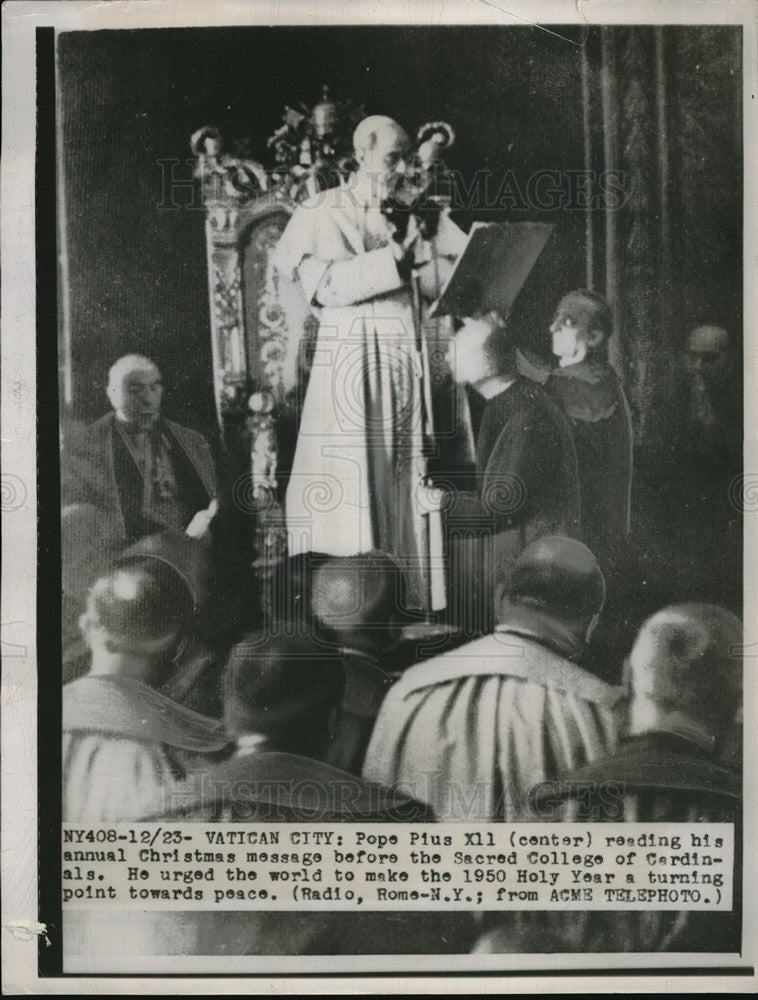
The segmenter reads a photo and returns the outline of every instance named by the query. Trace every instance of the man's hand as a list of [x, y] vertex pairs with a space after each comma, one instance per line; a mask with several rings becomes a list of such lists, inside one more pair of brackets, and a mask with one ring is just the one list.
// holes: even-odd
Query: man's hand
[[397, 267], [398, 272], [404, 281], [409, 280], [415, 263], [415, 236], [408, 244], [391, 241], [391, 246]]
[[416, 247], [420, 235], [417, 221], [415, 217], [409, 217], [406, 230], [402, 239], [398, 239], [399, 231], [394, 231], [390, 244], [397, 266], [399, 274], [406, 281], [410, 279], [411, 272], [416, 263]]
[[216, 514], [218, 506], [218, 501], [214, 498], [206, 509], [201, 510], [196, 513], [188, 526], [185, 530], [185, 534], [189, 537], [199, 540], [205, 539], [208, 535], [210, 524]]
[[419, 231], [423, 239], [427, 240], [431, 240], [436, 236], [439, 226], [442, 210], [442, 205], [431, 198], [425, 192], [415, 209], [415, 214], [417, 219]]
[[414, 203], [408, 199], [404, 200], [397, 196], [391, 195], [381, 202], [381, 211], [392, 228], [392, 239], [401, 246], [406, 240], [414, 210]]
[[416, 233], [426, 240], [432, 240], [438, 231], [440, 218], [443, 210], [443, 204], [433, 196], [430, 190], [414, 191], [401, 190], [396, 194], [391, 195], [382, 202], [381, 209], [393, 229], [393, 240], [403, 244], [412, 225]]

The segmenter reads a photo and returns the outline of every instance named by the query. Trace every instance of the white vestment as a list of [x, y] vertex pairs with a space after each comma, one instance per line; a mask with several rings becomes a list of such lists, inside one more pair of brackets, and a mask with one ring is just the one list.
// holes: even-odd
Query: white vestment
[[540, 820], [528, 801], [531, 788], [614, 751], [617, 727], [614, 707], [622, 693], [544, 643], [544, 636], [514, 621], [495, 632], [406, 670], [384, 699], [366, 754], [362, 775], [369, 780], [399, 789], [430, 806], [439, 822], [519, 822]]
[[[368, 177], [355, 173], [344, 186], [323, 191], [296, 209], [275, 251], [272, 263], [288, 277], [298, 276], [306, 298], [320, 320], [313, 363], [303, 405], [299, 433], [286, 500], [290, 555], [313, 550], [343, 557], [379, 548], [396, 557], [408, 575], [411, 600], [419, 608], [429, 605], [428, 586], [429, 526], [420, 489], [425, 473], [425, 351], [419, 351], [410, 286], [399, 275], [390, 244], [391, 232]], [[416, 258], [424, 301], [435, 298], [466, 238], [444, 212], [437, 235], [431, 242], [417, 241]], [[432, 606], [444, 607], [444, 597], [431, 597]]]

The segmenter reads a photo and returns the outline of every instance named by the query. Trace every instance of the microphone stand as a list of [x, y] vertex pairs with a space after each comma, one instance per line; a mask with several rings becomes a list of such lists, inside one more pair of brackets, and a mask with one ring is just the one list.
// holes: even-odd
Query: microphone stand
[[[422, 410], [421, 414], [424, 460], [426, 465], [427, 443], [433, 441], [434, 431], [430, 381], [431, 373], [426, 339], [424, 335], [420, 285], [420, 277], [418, 271], [414, 266], [410, 275], [412, 310], [416, 345], [421, 361], [421, 398]], [[434, 591], [432, 576], [434, 570], [432, 554], [432, 531], [431, 520], [434, 515], [439, 516], [439, 511], [424, 510], [422, 514], [423, 535], [422, 546], [423, 567], [422, 572], [425, 588], [425, 619], [427, 624], [432, 624], [434, 616]], [[423, 480], [424, 485], [428, 485], [427, 477], [424, 473]]]

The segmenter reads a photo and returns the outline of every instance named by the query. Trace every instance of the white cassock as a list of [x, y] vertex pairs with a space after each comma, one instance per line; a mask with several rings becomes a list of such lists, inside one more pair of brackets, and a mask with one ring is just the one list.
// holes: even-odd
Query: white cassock
[[[290, 278], [298, 276], [306, 298], [320, 322], [286, 500], [286, 512], [290, 555], [311, 551], [343, 556], [379, 549], [395, 556], [406, 571], [413, 603], [430, 611], [428, 569], [429, 525], [419, 490], [425, 474], [425, 357], [417, 345], [410, 284], [400, 278], [390, 244], [391, 232], [369, 180], [357, 173], [343, 186], [323, 191], [296, 209], [272, 257], [275, 267]], [[434, 240], [417, 242], [416, 258], [424, 301], [436, 298], [467, 238], [444, 212]], [[431, 592], [431, 607], [444, 607], [444, 596]]]

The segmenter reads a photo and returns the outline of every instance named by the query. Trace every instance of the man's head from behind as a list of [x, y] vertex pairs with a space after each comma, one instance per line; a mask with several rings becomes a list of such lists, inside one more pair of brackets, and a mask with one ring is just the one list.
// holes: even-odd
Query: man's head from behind
[[586, 357], [608, 359], [608, 343], [613, 327], [612, 314], [608, 303], [601, 295], [586, 289], [580, 289], [571, 292], [562, 298], [558, 305], [550, 327], [553, 354], [558, 357], [561, 368], [581, 362]]
[[456, 383], [468, 383], [475, 389], [496, 378], [511, 379], [516, 375], [516, 352], [504, 322], [497, 312], [491, 311], [480, 317], [467, 317], [451, 339], [446, 358]]
[[142, 430], [146, 430], [153, 426], [159, 418], [162, 398], [162, 387], [161, 374], [154, 362], [142, 355], [127, 355], [118, 359], [110, 369], [107, 390], [108, 397], [119, 419], [128, 424]]
[[277, 750], [321, 757], [328, 742], [330, 721], [341, 698], [344, 687], [344, 669], [341, 659], [332, 648], [303, 633], [289, 636], [255, 633], [232, 649], [225, 672], [223, 690], [225, 727], [236, 738], [253, 735], [266, 737]]
[[164, 564], [180, 577], [191, 594], [196, 609], [204, 608], [209, 604], [211, 587], [211, 571], [209, 550], [203, 543], [178, 531], [169, 529], [150, 535], [144, 536], [121, 552], [117, 561], [117, 565], [141, 564], [149, 568], [154, 565]]
[[395, 620], [406, 613], [407, 585], [402, 571], [392, 558], [381, 552], [370, 552], [354, 556], [332, 558], [316, 569], [313, 580], [312, 604], [315, 621], [326, 636], [344, 646], [349, 646], [367, 653], [380, 653], [392, 646], [396, 637]]
[[397, 177], [404, 174], [411, 151], [411, 145], [408, 135], [399, 124], [387, 116], [373, 115], [362, 120], [355, 130], [353, 137], [354, 150], [359, 172], [371, 178], [377, 185], [378, 192], [383, 198]]
[[183, 577], [171, 567], [155, 560], [134, 559], [104, 575], [95, 582], [88, 595], [86, 609], [80, 620], [80, 628], [92, 652], [91, 673], [128, 675], [157, 687], [165, 680], [179, 645], [191, 625], [194, 609], [192, 593]]
[[578, 641], [587, 642], [604, 606], [606, 594], [605, 580], [594, 554], [581, 542], [565, 536], [544, 536], [528, 546], [516, 561], [504, 586], [499, 589], [498, 607], [496, 615], [500, 624], [514, 608], [525, 608], [535, 611], [560, 624]]
[[691, 375], [701, 379], [709, 387], [720, 388], [727, 382], [732, 372], [733, 364], [732, 346], [727, 330], [723, 327], [708, 324], [695, 327], [687, 337], [685, 359], [687, 369]]
[[313, 624], [312, 594], [314, 574], [318, 567], [333, 558], [324, 553], [309, 551], [290, 556], [281, 563], [273, 576], [272, 595], [273, 617], [275, 621], [301, 624], [310, 629]]
[[733, 723], [742, 700], [742, 625], [732, 613], [715, 605], [685, 604], [665, 608], [643, 623], [633, 647], [629, 662], [632, 690], [630, 729], [636, 733], [659, 729], [666, 729], [687, 732], [712, 740], [727, 730]]

